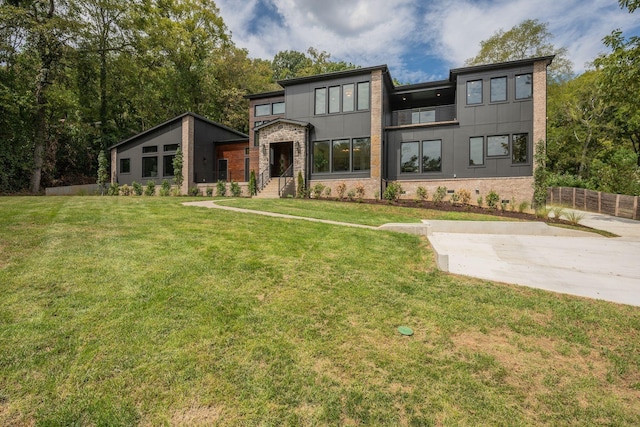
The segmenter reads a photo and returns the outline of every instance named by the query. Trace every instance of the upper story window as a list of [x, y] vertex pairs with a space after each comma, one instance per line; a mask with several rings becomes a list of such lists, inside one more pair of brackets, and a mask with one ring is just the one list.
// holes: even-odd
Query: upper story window
[[263, 104], [259, 105], [255, 105], [255, 114], [253, 114], [257, 117], [262, 116], [266, 116], [271, 115], [271, 104]]
[[272, 113], [273, 115], [277, 115], [284, 114], [285, 112], [285, 102], [278, 102], [272, 104]]
[[473, 81], [469, 81], [466, 83], [466, 87], [467, 105], [482, 104], [482, 80], [475, 80]]
[[147, 147], [143, 147], [142, 150], [143, 153], [155, 153], [159, 150], [157, 150], [157, 146], [145, 146]]
[[361, 82], [356, 85], [352, 83], [339, 86], [334, 86], [319, 88], [315, 89], [315, 115], [328, 114], [334, 114], [342, 112], [348, 112], [368, 110], [370, 106], [370, 82]]
[[507, 77], [498, 77], [490, 79], [490, 102], [498, 102], [507, 100]]
[[528, 74], [516, 75], [515, 80], [515, 99], [526, 99], [532, 97], [532, 74]]

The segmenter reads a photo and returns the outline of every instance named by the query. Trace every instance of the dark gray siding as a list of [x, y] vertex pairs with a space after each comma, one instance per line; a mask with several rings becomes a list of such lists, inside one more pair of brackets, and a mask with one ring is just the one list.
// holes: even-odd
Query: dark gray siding
[[[117, 182], [121, 185], [126, 184], [130, 185], [135, 181], [143, 184], [150, 180], [158, 184], [164, 179], [163, 162], [163, 151], [164, 145], [175, 144], [181, 144], [181, 120], [177, 120], [158, 129], [133, 140], [121, 146], [117, 147], [117, 158], [116, 162], [117, 174]], [[153, 178], [147, 177], [142, 177], [142, 157], [157, 157], [158, 161], [158, 172], [157, 177]], [[126, 158], [130, 159], [130, 165], [131, 173], [127, 174], [120, 173], [120, 160]], [[142, 154], [143, 147], [157, 146], [159, 150], [155, 153]]]
[[223, 141], [236, 140], [240, 138], [237, 134], [228, 130], [200, 120], [195, 117], [194, 134], [194, 155], [193, 182], [214, 182], [218, 180], [215, 174], [217, 167], [217, 159], [215, 153], [215, 143]]
[[[459, 124], [430, 127], [417, 126], [387, 131], [388, 146], [387, 151], [387, 178], [392, 180], [399, 179], [437, 179], [466, 178], [531, 176], [533, 149], [532, 137], [533, 127], [533, 99], [515, 100], [515, 75], [532, 73], [532, 66], [527, 66], [480, 73], [470, 73], [458, 76], [456, 92], [456, 118]], [[402, 142], [430, 140], [442, 139], [442, 169], [441, 173], [409, 174], [400, 174], [400, 153]], [[513, 134], [528, 134], [527, 164], [513, 164], [510, 150], [509, 155], [502, 157], [486, 157], [486, 137], [498, 135], [508, 135], [511, 141]], [[469, 141], [470, 137], [485, 137], [485, 154], [483, 166], [469, 166]], [[507, 76], [507, 101], [490, 103], [490, 78]], [[468, 80], [483, 80], [483, 104], [466, 106], [466, 84]]]

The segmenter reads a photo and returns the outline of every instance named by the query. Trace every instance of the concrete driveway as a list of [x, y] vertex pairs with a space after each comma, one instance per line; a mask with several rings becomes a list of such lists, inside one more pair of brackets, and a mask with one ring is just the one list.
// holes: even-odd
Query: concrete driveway
[[439, 267], [450, 272], [500, 282], [504, 282], [631, 305], [640, 306], [640, 222], [597, 214], [580, 212], [585, 215], [581, 224], [615, 233], [622, 237], [616, 238], [605, 238], [591, 233], [569, 232], [542, 224], [536, 225], [511, 225], [507, 223], [493, 223], [489, 226], [482, 223], [465, 223], [470, 227], [465, 229], [462, 223], [453, 224], [449, 221], [424, 221], [429, 227], [428, 237], [436, 253]]

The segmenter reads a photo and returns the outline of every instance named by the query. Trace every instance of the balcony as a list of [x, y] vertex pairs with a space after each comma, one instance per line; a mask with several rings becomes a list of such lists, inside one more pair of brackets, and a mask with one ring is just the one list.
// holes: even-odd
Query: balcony
[[418, 126], [425, 125], [425, 126], [443, 124], [450, 124], [456, 122], [456, 104], [451, 104], [449, 105], [445, 105], [430, 107], [424, 107], [392, 111], [392, 127]]

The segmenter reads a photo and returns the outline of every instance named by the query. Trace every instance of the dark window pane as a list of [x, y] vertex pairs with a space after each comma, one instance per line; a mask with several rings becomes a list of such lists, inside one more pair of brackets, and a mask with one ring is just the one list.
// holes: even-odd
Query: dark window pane
[[357, 110], [365, 110], [369, 109], [370, 90], [370, 86], [369, 82], [362, 82], [357, 85], [358, 90], [357, 97], [358, 97], [357, 104]]
[[157, 146], [145, 146], [147, 147], [143, 147], [142, 150], [143, 153], [153, 153], [157, 152]]
[[355, 89], [354, 84], [348, 84], [343, 86], [343, 96], [342, 100], [343, 106], [342, 110], [345, 112], [354, 111]]
[[516, 99], [524, 99], [532, 97], [532, 74], [525, 74], [516, 76]]
[[175, 151], [178, 149], [179, 145], [177, 144], [167, 144], [169, 145], [164, 145], [164, 151]]
[[313, 143], [313, 173], [323, 173], [330, 172], [330, 148], [329, 141], [318, 141]]
[[326, 88], [320, 88], [315, 90], [315, 114], [317, 115], [326, 113]]
[[401, 150], [401, 173], [415, 173], [419, 172], [419, 146], [418, 142], [408, 142], [402, 143]]
[[163, 176], [174, 176], [173, 160], [175, 157], [175, 155], [169, 155], [163, 157]]
[[285, 113], [285, 104], [284, 102], [280, 102], [278, 103], [273, 103], [272, 106], [272, 114], [275, 115], [280, 115]]
[[477, 80], [475, 81], [471, 81], [467, 82], [466, 86], [467, 90], [467, 105], [478, 104], [482, 104], [482, 80]]
[[333, 143], [332, 160], [333, 172], [346, 172], [350, 171], [350, 166], [349, 162], [350, 156], [350, 145], [349, 140], [334, 140]]
[[500, 77], [498, 78], [492, 78], [490, 84], [490, 98], [491, 102], [507, 101], [507, 77]]
[[142, 177], [158, 177], [158, 157], [144, 157], [142, 160]]
[[513, 136], [512, 159], [513, 163], [527, 163], [528, 159], [528, 134], [517, 134]]
[[441, 140], [431, 140], [427, 141], [422, 141], [422, 172], [432, 172], [441, 171]]
[[471, 137], [470, 140], [470, 151], [469, 164], [472, 166], [484, 165], [484, 141], [483, 137]]
[[509, 153], [509, 137], [505, 135], [501, 136], [489, 136], [487, 139], [487, 156], [507, 156]]
[[365, 171], [370, 170], [370, 166], [371, 148], [370, 138], [355, 138], [353, 141], [353, 171]]
[[128, 158], [124, 159], [120, 159], [120, 173], [130, 173], [130, 159]]
[[330, 87], [329, 90], [329, 113], [336, 113], [340, 112], [340, 89], [339, 85], [334, 87]]
[[255, 108], [255, 116], [257, 117], [262, 116], [266, 116], [271, 115], [271, 105], [269, 104], [265, 104], [261, 105], [256, 105]]

